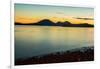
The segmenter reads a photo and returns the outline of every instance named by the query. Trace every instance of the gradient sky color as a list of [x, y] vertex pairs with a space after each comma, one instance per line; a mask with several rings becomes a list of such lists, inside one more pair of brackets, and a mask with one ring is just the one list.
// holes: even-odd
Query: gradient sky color
[[[34, 23], [39, 21], [43, 19], [49, 19], [53, 21], [53, 22], [57, 22], [59, 21], [63, 22], [66, 21], [70, 21], [72, 23], [85, 23], [94, 24], [94, 9], [92, 8], [75, 7], [63, 6], [57, 6], [43, 5], [29, 4], [20, 4], [16, 3], [14, 7], [15, 7], [15, 22], [28, 23]], [[91, 19], [85, 20], [84, 18], [93, 18]], [[77, 19], [77, 18], [81, 18], [82, 19]]]

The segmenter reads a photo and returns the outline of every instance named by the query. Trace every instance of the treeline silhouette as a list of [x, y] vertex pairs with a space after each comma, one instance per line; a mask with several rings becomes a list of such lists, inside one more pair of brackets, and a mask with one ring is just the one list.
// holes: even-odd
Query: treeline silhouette
[[82, 47], [84, 48], [70, 50], [63, 52], [57, 52], [44, 55], [40, 56], [35, 56], [30, 58], [24, 59], [16, 59], [15, 61], [15, 65], [23, 65], [36, 64], [41, 64], [54, 63], [68, 62], [74, 62], [87, 61], [93, 61], [94, 59], [94, 48], [92, 47]]
[[15, 25], [33, 25], [46, 26], [56, 26], [69, 27], [93, 27], [95, 26], [87, 23], [74, 24], [68, 21], [63, 22], [59, 22], [55, 23], [49, 20], [50, 19], [45, 19], [43, 20], [42, 20], [36, 23], [26, 23], [28, 24], [23, 23], [15, 22]]

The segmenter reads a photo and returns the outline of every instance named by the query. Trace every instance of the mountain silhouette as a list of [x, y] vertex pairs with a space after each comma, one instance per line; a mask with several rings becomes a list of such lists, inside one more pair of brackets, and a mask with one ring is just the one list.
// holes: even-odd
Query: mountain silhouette
[[74, 24], [68, 21], [62, 22], [58, 21], [60, 22], [55, 23], [52, 21], [48, 19], [44, 19], [36, 23], [29, 23], [25, 24], [23, 23], [15, 22], [15, 25], [33, 25], [46, 26], [56, 26], [69, 27], [93, 27], [95, 26], [87, 23]]
[[67, 26], [71, 25], [71, 23], [67, 21], [63, 22], [57, 22], [56, 25], [59, 26]]
[[37, 23], [33, 23], [33, 25], [37, 25], [48, 26], [55, 26], [57, 25], [53, 22], [47, 19], [43, 19], [45, 20], [42, 20]]

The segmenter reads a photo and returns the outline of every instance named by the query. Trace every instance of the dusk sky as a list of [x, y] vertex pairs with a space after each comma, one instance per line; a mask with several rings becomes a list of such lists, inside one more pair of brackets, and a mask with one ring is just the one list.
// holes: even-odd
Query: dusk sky
[[72, 23], [85, 23], [94, 24], [94, 10], [93, 8], [89, 8], [75, 7], [61, 6], [56, 6], [42, 5], [28, 4], [20, 4], [16, 3], [15, 6], [15, 22], [28, 23], [34, 23], [39, 21], [43, 19], [49, 19], [53, 21], [53, 22], [57, 22], [59, 21], [63, 22], [66, 21], [70, 21]]

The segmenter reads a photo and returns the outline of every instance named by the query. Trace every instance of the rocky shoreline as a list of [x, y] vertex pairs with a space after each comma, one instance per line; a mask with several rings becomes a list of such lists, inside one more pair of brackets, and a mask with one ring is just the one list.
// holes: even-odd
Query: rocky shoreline
[[69, 50], [64, 52], [57, 52], [44, 55], [40, 56], [35, 56], [30, 58], [24, 59], [19, 59], [15, 60], [15, 65], [24, 65], [37, 64], [41, 64], [54, 63], [70, 62], [74, 62], [87, 61], [93, 61], [94, 59], [94, 47], [84, 47], [82, 48]]

